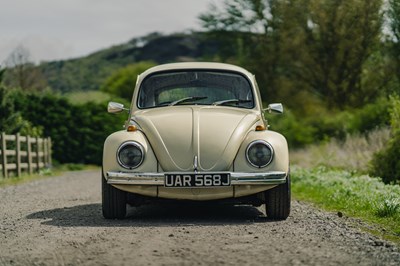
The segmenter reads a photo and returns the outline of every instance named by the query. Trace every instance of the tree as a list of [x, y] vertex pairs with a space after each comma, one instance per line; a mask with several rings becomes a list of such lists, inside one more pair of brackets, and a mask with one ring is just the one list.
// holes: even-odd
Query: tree
[[305, 67], [312, 71], [308, 71], [307, 75], [300, 74], [310, 85], [316, 91], [323, 94], [330, 106], [359, 106], [373, 99], [378, 93], [375, 88], [362, 87], [362, 75], [364, 64], [379, 45], [382, 22], [382, 15], [380, 11], [382, 4], [381, 0], [375, 0], [365, 1], [361, 0], [331, 1], [327, 0], [323, 1], [310, 0], [310, 17], [307, 25], [303, 24], [306, 39], [305, 54]]
[[22, 114], [22, 110], [19, 110], [15, 105], [16, 91], [7, 89], [4, 85], [0, 84], [0, 132], [4, 132], [10, 134], [20, 133], [24, 135], [40, 136], [42, 132], [42, 128], [40, 127], [33, 126], [31, 122], [23, 118]]
[[211, 5], [209, 11], [199, 16], [204, 28], [208, 30], [211, 38], [216, 38], [221, 45], [220, 50], [220, 60], [238, 64], [244, 66], [256, 75], [262, 87], [261, 93], [264, 99], [271, 99], [281, 90], [279, 82], [281, 69], [280, 64], [281, 60], [280, 45], [281, 10], [279, 1], [275, 0], [259, 1], [261, 0], [226, 0], [222, 11], [214, 5]]
[[395, 183], [400, 184], [400, 158], [399, 154], [400, 144], [400, 98], [397, 96], [395, 96], [390, 99], [391, 102], [390, 111], [391, 137], [383, 149], [374, 154], [371, 164], [370, 174], [373, 176], [377, 176], [382, 178], [385, 183]]
[[204, 28], [213, 33], [233, 34], [236, 38], [244, 36], [244, 32], [251, 33], [251, 37], [241, 42], [242, 47], [232, 43], [231, 47], [235, 49], [237, 55], [240, 50], [246, 52], [246, 66], [258, 76], [268, 90], [262, 92], [263, 96], [277, 95], [293, 97], [303, 91], [309, 91], [308, 96], [317, 95], [332, 107], [359, 106], [373, 99], [379, 93], [377, 89], [362, 82], [362, 76], [364, 64], [375, 51], [379, 45], [382, 23], [381, 0], [372, 0], [368, 1], [358, 0], [256, 0], [225, 0], [223, 10], [214, 7], [206, 13], [200, 16]]
[[47, 87], [47, 83], [45, 79], [39, 69], [35, 67], [31, 60], [30, 53], [26, 48], [22, 46], [18, 46], [8, 57], [6, 60], [6, 65], [8, 70], [5, 74], [5, 83], [10, 87], [16, 87], [20, 88], [24, 90], [39, 91], [43, 90]]
[[152, 62], [139, 62], [141, 63], [132, 64], [117, 70], [107, 79], [101, 87], [101, 90], [120, 97], [130, 101], [132, 97], [134, 88], [136, 83], [137, 76], [149, 68], [156, 64]]
[[388, 11], [389, 25], [390, 27], [392, 40], [390, 50], [393, 61], [394, 61], [395, 69], [394, 73], [398, 74], [397, 75], [398, 82], [400, 83], [400, 1], [398, 0], [389, 0], [389, 7]]
[[2, 69], [1, 67], [0, 69], [0, 85], [2, 83], [4, 75], [6, 71], [6, 68]]

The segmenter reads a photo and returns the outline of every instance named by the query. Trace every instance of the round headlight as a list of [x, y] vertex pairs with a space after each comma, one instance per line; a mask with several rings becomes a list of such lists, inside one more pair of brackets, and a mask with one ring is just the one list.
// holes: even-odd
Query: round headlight
[[119, 164], [123, 167], [128, 169], [132, 169], [136, 168], [142, 164], [144, 158], [144, 154], [143, 147], [139, 144], [135, 142], [124, 142], [119, 148], [117, 152], [117, 159]]
[[273, 158], [273, 149], [271, 145], [267, 142], [262, 140], [258, 140], [249, 144], [246, 151], [246, 157], [248, 161], [251, 165], [255, 167], [260, 168], [264, 167], [271, 163], [271, 162]]

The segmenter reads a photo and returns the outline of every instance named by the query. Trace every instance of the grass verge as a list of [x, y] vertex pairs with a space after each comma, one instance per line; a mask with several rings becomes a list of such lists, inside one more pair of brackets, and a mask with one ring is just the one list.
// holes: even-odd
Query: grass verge
[[345, 139], [341, 140], [336, 139], [332, 139], [328, 142], [319, 144], [310, 145], [302, 149], [297, 149], [291, 150], [290, 156], [291, 162], [302, 167], [307, 168], [314, 167], [318, 165], [323, 165], [330, 168], [335, 168], [346, 169], [353, 172], [363, 173], [367, 172], [374, 154], [383, 149], [390, 138], [390, 129], [386, 127], [376, 129], [364, 134], [359, 134], [347, 135]]
[[15, 185], [32, 181], [51, 177], [58, 176], [68, 171], [92, 170], [96, 169], [100, 169], [98, 166], [78, 164], [64, 164], [56, 166], [50, 169], [43, 169], [37, 173], [33, 174], [34, 175], [24, 174], [19, 177], [15, 176], [16, 177], [2, 178], [0, 175], [0, 187], [8, 186], [11, 185]]
[[112, 100], [112, 96], [107, 93], [99, 91], [76, 91], [65, 94], [65, 96], [71, 103], [76, 104], [84, 104], [88, 102], [102, 103], [108, 101]]
[[[321, 166], [314, 168], [308, 168], [292, 167], [291, 174], [293, 195], [296, 199], [311, 202], [322, 208], [327, 210], [340, 212], [349, 217], [360, 218], [364, 221], [374, 226], [370, 228], [363, 228], [380, 237], [400, 245], [400, 185], [386, 185], [377, 178], [372, 178], [366, 175], [356, 175], [344, 170], [336, 170]], [[370, 229], [378, 226], [378, 230]]]

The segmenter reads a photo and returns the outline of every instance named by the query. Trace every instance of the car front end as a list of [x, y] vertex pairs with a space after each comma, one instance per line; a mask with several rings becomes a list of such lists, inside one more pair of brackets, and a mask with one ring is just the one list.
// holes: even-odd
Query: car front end
[[[289, 160], [286, 140], [281, 134], [268, 130], [263, 115], [259, 93], [253, 76], [243, 69], [230, 65], [210, 63], [178, 63], [153, 68], [139, 76], [134, 94], [128, 122], [125, 129], [109, 136], [105, 141], [103, 157], [103, 213], [106, 218], [123, 218], [127, 195], [131, 194], [149, 198], [203, 201], [229, 199], [239, 199], [253, 195], [257, 202], [267, 202], [281, 196], [271, 196], [266, 192], [284, 188], [289, 194], [289, 205], [283, 213], [273, 211], [268, 217], [283, 219], [287, 217], [290, 205]], [[112, 104], [108, 107], [111, 112], [122, 111], [123, 107]]]

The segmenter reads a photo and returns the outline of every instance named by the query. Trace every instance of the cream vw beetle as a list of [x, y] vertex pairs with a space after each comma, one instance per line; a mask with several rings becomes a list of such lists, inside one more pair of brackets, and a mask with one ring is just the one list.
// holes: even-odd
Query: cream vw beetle
[[129, 118], [123, 130], [111, 134], [104, 143], [102, 179], [102, 208], [104, 217], [110, 219], [125, 217], [127, 204], [137, 206], [155, 198], [181, 200], [205, 201], [229, 199], [237, 203], [251, 204], [258, 206], [265, 203], [267, 216], [272, 219], [286, 219], [290, 211], [290, 188], [288, 148], [286, 140], [282, 135], [269, 130], [263, 115], [264, 111], [283, 113], [282, 104], [271, 104], [263, 110], [260, 94], [254, 76], [243, 68], [231, 65], [218, 63], [174, 63], [154, 67], [141, 74], [138, 78], [130, 109], [126, 109], [121, 103], [109, 102], [108, 113], [118, 113], [125, 110], [129, 111]]

